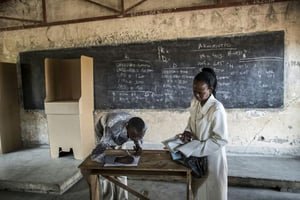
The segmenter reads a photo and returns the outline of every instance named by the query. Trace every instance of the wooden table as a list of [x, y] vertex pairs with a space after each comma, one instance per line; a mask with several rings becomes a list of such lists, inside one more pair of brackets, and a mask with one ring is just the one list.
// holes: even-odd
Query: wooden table
[[124, 184], [119, 181], [113, 176], [120, 176], [137, 177], [148, 178], [165, 179], [169, 180], [173, 178], [182, 179], [186, 181], [187, 200], [191, 199], [190, 198], [191, 182], [191, 170], [171, 160], [169, 152], [165, 150], [143, 150], [142, 154], [139, 161], [138, 166], [130, 167], [119, 166], [109, 167], [104, 167], [103, 164], [92, 161], [89, 155], [79, 166], [81, 172], [88, 183], [90, 192], [90, 200], [99, 200], [99, 186], [98, 175], [100, 175], [111, 181], [141, 199], [147, 200], [148, 198], [131, 188]]

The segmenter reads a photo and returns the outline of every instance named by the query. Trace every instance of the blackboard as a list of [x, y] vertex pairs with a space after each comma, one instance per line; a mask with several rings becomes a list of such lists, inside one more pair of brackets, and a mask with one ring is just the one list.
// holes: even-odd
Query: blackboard
[[192, 95], [192, 80], [202, 67], [211, 67], [215, 69], [219, 83], [216, 97], [223, 103], [226, 108], [279, 108], [283, 106], [284, 92], [284, 32], [280, 31], [200, 38], [193, 38], [112, 45], [37, 51], [25, 52], [20, 53], [24, 107], [26, 109], [43, 109], [45, 94], [44, 58], [78, 58], [82, 55], [94, 57], [94, 83], [95, 109], [181, 109], [188, 108]]

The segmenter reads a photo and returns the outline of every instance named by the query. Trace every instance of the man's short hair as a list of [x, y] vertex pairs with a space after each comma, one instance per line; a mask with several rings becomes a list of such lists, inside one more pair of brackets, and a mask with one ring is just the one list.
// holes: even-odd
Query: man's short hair
[[128, 122], [128, 123], [127, 127], [130, 128], [134, 128], [139, 132], [144, 132], [146, 131], [146, 127], [145, 123], [141, 118], [137, 117], [132, 117]]

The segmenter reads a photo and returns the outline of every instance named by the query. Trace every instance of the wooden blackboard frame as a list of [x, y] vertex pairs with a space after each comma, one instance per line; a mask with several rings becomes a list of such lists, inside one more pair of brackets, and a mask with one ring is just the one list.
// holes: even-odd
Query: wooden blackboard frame
[[217, 73], [219, 84], [216, 97], [223, 103], [226, 108], [282, 108], [284, 103], [284, 31], [256, 33], [209, 37], [143, 42], [145, 43], [135, 43], [74, 48], [21, 52], [20, 55], [24, 108], [29, 110], [44, 109], [43, 101], [45, 97], [44, 58], [54, 58], [63, 59], [78, 58], [82, 55], [94, 57], [94, 79], [95, 109], [185, 109], [189, 107], [189, 103], [192, 97], [192, 80], [202, 67], [213, 67]]

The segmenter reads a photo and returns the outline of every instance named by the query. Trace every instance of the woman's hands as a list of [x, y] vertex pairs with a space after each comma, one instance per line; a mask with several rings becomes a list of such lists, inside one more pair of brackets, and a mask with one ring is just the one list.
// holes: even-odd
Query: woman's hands
[[194, 138], [193, 134], [192, 133], [188, 131], [184, 131], [183, 133], [178, 135], [178, 136], [181, 140], [182, 141], [185, 143], [192, 141]]

